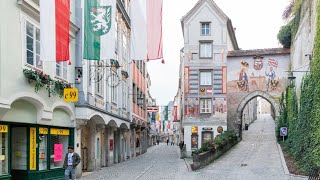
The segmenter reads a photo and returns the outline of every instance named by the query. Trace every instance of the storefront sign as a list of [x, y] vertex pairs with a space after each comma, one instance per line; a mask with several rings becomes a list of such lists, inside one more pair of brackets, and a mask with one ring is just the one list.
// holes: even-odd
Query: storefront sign
[[39, 134], [48, 134], [48, 128], [39, 128]]
[[63, 144], [54, 144], [54, 162], [58, 162], [62, 161], [63, 153]]
[[29, 163], [30, 167], [30, 170], [36, 170], [36, 128], [30, 128], [30, 165]]
[[113, 139], [110, 139], [110, 150], [113, 150]]
[[78, 89], [76, 88], [65, 88], [64, 91], [64, 102], [77, 102], [78, 100]]
[[8, 126], [6, 125], [0, 125], [0, 133], [8, 133]]
[[192, 134], [198, 134], [198, 127], [196, 126], [192, 126]]
[[159, 107], [147, 107], [147, 112], [158, 112], [159, 111]]
[[191, 148], [198, 148], [198, 135], [191, 135]]
[[59, 129], [54, 128], [50, 129], [50, 134], [61, 135], [69, 135], [69, 130], [67, 129]]
[[214, 129], [212, 128], [207, 128], [205, 127], [201, 129], [204, 131], [212, 131]]

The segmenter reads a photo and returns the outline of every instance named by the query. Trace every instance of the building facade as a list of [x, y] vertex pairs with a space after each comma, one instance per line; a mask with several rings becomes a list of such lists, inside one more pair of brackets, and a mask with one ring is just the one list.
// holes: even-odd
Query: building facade
[[63, 162], [63, 158], [67, 151], [69, 145], [75, 146], [75, 140], [77, 136], [75, 128], [76, 124], [75, 108], [74, 104], [64, 102], [61, 93], [61, 89], [57, 84], [62, 86], [66, 84], [70, 85], [74, 88], [75, 72], [76, 50], [76, 40], [79, 29], [75, 19], [76, 8], [75, 1], [70, 1], [70, 29], [69, 33], [70, 37], [70, 60], [72, 64], [68, 66], [68, 62], [43, 62], [41, 58], [40, 48], [42, 45], [40, 41], [40, 9], [38, 0], [5, 0], [0, 2], [1, 15], [0, 20], [1, 24], [0, 29], [0, 129], [1, 141], [0, 146], [2, 150], [0, 156], [0, 179], [58, 179], [64, 177]]
[[218, 127], [222, 127], [224, 131], [227, 130], [227, 91], [226, 87], [227, 77], [227, 65], [226, 56], [228, 50], [238, 49], [238, 47], [231, 21], [219, 8], [212, 0], [199, 0], [196, 4], [186, 15], [182, 17], [181, 22], [184, 39], [183, 72], [183, 103], [183, 117], [184, 141], [186, 145], [187, 153], [190, 156], [192, 151], [201, 147], [201, 144], [207, 140], [213, 140], [215, 136], [219, 134]]

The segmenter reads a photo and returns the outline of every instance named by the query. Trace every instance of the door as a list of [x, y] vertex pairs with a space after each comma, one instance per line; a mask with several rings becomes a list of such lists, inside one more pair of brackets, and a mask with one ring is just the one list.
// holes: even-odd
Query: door
[[22, 180], [26, 178], [28, 165], [27, 167], [27, 156], [28, 158], [27, 149], [27, 128], [25, 127], [12, 127], [11, 130], [11, 170], [12, 180]]

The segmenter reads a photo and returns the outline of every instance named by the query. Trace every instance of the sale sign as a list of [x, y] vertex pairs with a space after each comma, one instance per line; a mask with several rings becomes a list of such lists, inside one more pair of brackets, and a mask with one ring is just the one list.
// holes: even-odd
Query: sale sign
[[58, 162], [62, 161], [63, 157], [63, 144], [54, 144], [54, 162]]

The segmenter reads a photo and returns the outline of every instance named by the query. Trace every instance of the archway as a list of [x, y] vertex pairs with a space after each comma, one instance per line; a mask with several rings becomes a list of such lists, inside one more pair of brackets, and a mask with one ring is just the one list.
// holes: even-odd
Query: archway
[[255, 98], [260, 97], [264, 99], [270, 103], [273, 114], [273, 119], [274, 117], [275, 121], [280, 114], [279, 108], [279, 104], [274, 98], [274, 97], [267, 92], [261, 91], [255, 91], [251, 93], [250, 93], [242, 99], [237, 109], [237, 118], [236, 122], [238, 126], [237, 131], [238, 136], [241, 140], [242, 139], [242, 135], [243, 119], [243, 111], [248, 103]]

